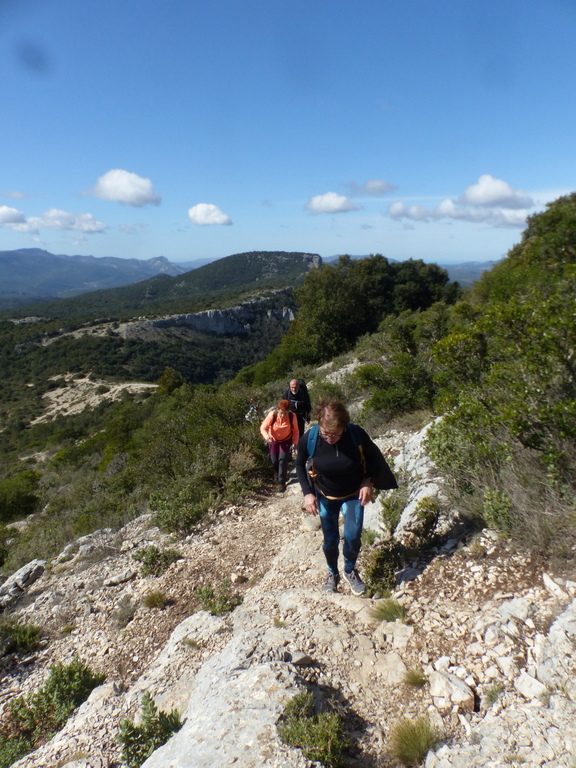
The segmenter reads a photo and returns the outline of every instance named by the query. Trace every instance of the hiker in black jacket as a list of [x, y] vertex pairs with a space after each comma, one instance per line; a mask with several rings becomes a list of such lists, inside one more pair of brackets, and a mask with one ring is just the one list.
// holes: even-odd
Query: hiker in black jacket
[[283, 398], [289, 401], [290, 405], [290, 410], [295, 413], [298, 421], [298, 426], [300, 435], [304, 435], [305, 425], [310, 422], [311, 407], [311, 403], [309, 394], [306, 385], [298, 379], [292, 379], [289, 384], [289, 388], [284, 393]]
[[361, 595], [365, 590], [365, 585], [355, 567], [360, 550], [365, 505], [373, 500], [373, 488], [392, 489], [397, 487], [397, 483], [380, 450], [361, 427], [351, 423], [348, 411], [339, 400], [319, 404], [317, 413], [318, 425], [313, 427], [299, 439], [296, 463], [296, 471], [304, 496], [305, 509], [312, 515], [319, 515], [324, 536], [323, 549], [328, 567], [328, 576], [324, 586], [325, 591], [336, 592], [340, 579], [338, 565], [340, 536], [339, 531], [339, 515], [342, 510], [344, 521], [344, 576], [354, 594]]

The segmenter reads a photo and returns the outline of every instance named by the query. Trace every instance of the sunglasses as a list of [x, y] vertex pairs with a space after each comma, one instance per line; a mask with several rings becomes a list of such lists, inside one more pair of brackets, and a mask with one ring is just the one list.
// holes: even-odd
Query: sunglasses
[[341, 432], [328, 432], [321, 429], [320, 430], [320, 434], [322, 438], [327, 439], [334, 439], [339, 438], [343, 435], [345, 430]]

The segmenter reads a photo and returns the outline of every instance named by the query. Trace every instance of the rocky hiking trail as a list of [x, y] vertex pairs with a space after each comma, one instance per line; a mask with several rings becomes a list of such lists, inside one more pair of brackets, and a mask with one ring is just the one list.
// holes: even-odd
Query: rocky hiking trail
[[[2, 657], [1, 708], [10, 698], [38, 689], [55, 661], [69, 663], [75, 655], [108, 678], [49, 743], [15, 764], [19, 768], [110, 768], [122, 765], [117, 737], [120, 720], [137, 716], [143, 693], [149, 691], [161, 711], [180, 710], [184, 724], [179, 732], [145, 762], [145, 768], [216, 768], [233, 765], [237, 768], [303, 768], [314, 764], [278, 740], [276, 724], [287, 701], [306, 683], [332, 692], [354, 742], [348, 765], [389, 768], [395, 765], [389, 754], [390, 731], [400, 718], [427, 715], [443, 735], [441, 743], [426, 759], [426, 768], [524, 766], [576, 766], [576, 582], [548, 574], [537, 560], [513, 549], [488, 530], [467, 546], [449, 538], [427, 563], [414, 563], [413, 579], [398, 586], [392, 596], [406, 607], [407, 622], [376, 622], [370, 613], [377, 600], [353, 597], [345, 583], [334, 596], [321, 591], [326, 572], [320, 534], [302, 514], [302, 496], [293, 478], [286, 491], [223, 510], [187, 539], [175, 542], [153, 526], [150, 514], [138, 519], [119, 533], [103, 530], [74, 542], [21, 596], [12, 609], [17, 617], [33, 621], [49, 633], [49, 642], [20, 662], [9, 656]], [[197, 588], [204, 586], [220, 587], [225, 579], [244, 600], [234, 611], [217, 617], [198, 609]], [[160, 577], [142, 577], [133, 553], [150, 544], [178, 550], [182, 556]], [[141, 599], [156, 589], [169, 598], [165, 608], [145, 609]], [[404, 684], [406, 670], [423, 670], [429, 682], [420, 689]], [[118, 625], [118, 609], [127, 603], [138, 607], [124, 628]], [[499, 690], [494, 702], [486, 694]]]

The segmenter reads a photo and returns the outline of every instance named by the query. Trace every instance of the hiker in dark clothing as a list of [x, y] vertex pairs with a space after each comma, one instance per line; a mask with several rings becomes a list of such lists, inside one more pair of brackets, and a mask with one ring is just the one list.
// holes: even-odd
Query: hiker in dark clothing
[[[344, 576], [354, 594], [359, 595], [364, 594], [365, 586], [355, 566], [360, 550], [365, 505], [373, 499], [373, 488], [392, 489], [397, 487], [396, 481], [380, 450], [361, 427], [351, 423], [348, 411], [340, 401], [331, 401], [326, 403], [320, 403], [317, 410], [318, 425], [313, 426], [299, 441], [296, 463], [297, 476], [304, 495], [305, 508], [312, 515], [319, 515], [324, 536], [323, 549], [328, 567], [328, 576], [324, 587], [325, 591], [336, 592], [340, 581], [338, 565], [340, 536], [339, 531], [339, 516], [341, 510], [344, 518]], [[311, 456], [311, 465], [307, 466], [307, 461]]]
[[263, 438], [269, 447], [269, 454], [277, 477], [277, 481], [281, 491], [285, 491], [287, 478], [288, 464], [291, 450], [296, 447], [299, 437], [298, 425], [296, 417], [289, 409], [289, 404], [287, 399], [279, 400], [278, 407], [270, 412], [261, 424], [260, 430]]
[[305, 424], [309, 423], [311, 412], [311, 403], [309, 394], [306, 385], [298, 379], [292, 379], [289, 384], [289, 388], [285, 392], [283, 398], [289, 401], [291, 411], [296, 414], [298, 421], [299, 434], [303, 436], [305, 429]]

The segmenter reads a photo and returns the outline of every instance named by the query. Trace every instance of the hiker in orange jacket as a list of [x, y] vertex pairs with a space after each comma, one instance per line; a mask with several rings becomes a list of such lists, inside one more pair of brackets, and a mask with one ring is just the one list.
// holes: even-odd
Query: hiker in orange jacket
[[292, 447], [297, 447], [299, 436], [298, 423], [295, 414], [291, 413], [288, 400], [280, 400], [277, 408], [269, 413], [261, 424], [260, 430], [263, 438], [269, 447], [270, 456], [281, 492], [285, 490], [290, 452]]

